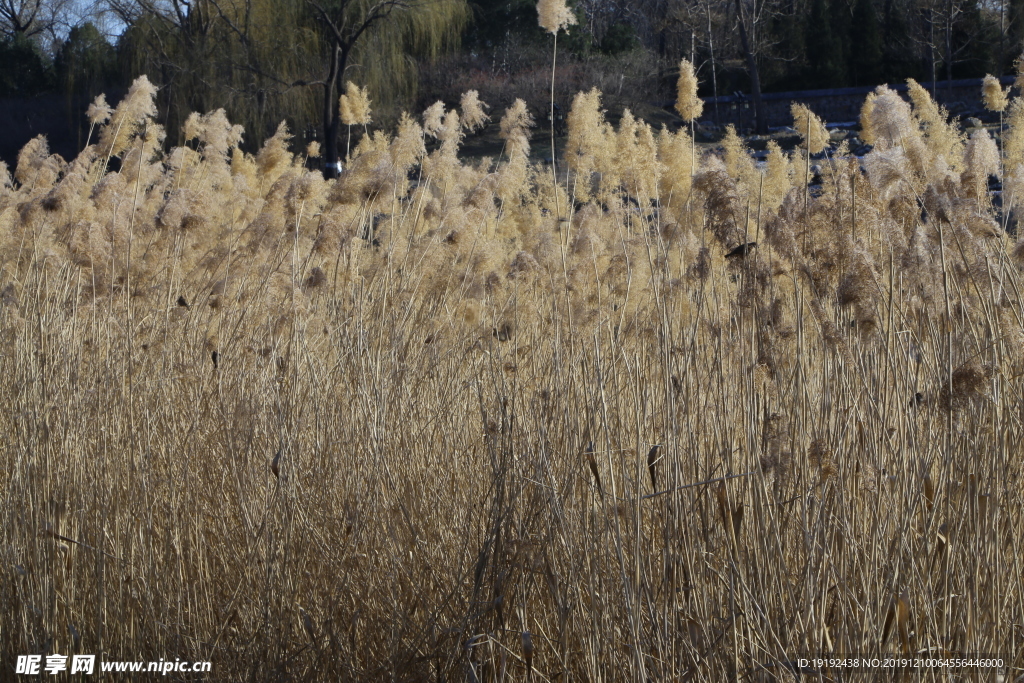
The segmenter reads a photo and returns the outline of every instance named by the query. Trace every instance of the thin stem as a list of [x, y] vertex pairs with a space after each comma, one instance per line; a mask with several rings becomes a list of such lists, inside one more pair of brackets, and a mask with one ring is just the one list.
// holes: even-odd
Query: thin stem
[[550, 123], [551, 145], [552, 155], [551, 164], [556, 222], [560, 217], [560, 213], [558, 201], [557, 188], [556, 153], [554, 127], [554, 97], [557, 51], [557, 31], [555, 31], [554, 39], [551, 85], [550, 116]]

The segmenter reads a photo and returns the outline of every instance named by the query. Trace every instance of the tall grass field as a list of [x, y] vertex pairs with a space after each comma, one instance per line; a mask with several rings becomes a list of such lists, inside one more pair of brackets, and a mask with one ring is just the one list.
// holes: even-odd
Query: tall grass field
[[[830, 133], [812, 111], [794, 105], [795, 151], [770, 143], [766, 162], [756, 163], [734, 130], [713, 150], [695, 146], [689, 125], [657, 131], [626, 112], [615, 127], [606, 121], [599, 91], [578, 94], [568, 115], [568, 142], [556, 165], [535, 160], [549, 140], [521, 100], [504, 112], [489, 112], [472, 91], [453, 110], [440, 103], [386, 131], [355, 135], [340, 179], [323, 180], [316, 145], [296, 151], [283, 124], [255, 156], [239, 150], [243, 132], [220, 110], [188, 118], [182, 146], [167, 151], [150, 81], [141, 76], [117, 107], [93, 103], [90, 143], [73, 161], [51, 154], [43, 137], [26, 144], [13, 170], [0, 168], [0, 678], [10, 681], [19, 655], [94, 654], [99, 660], [209, 660], [209, 673], [170, 673], [166, 681], [1019, 681], [1024, 674], [1024, 243], [1015, 237], [1024, 199], [1024, 100], [989, 79], [984, 97], [1005, 125], [966, 130], [913, 81], [907, 99], [881, 86], [864, 103], [861, 135], [873, 151], [858, 159], [842, 144], [824, 156]], [[497, 158], [460, 159], [460, 142], [491, 117], [499, 123], [505, 151]], [[371, 117], [365, 91], [351, 86], [341, 107], [360, 133]], [[679, 110], [687, 123], [700, 114], [692, 69], [684, 63]], [[924, 659], [1002, 658], [1000, 666], [915, 666]], [[887, 668], [814, 663], [814, 658], [906, 659]], [[97, 674], [72, 680], [153, 680], [155, 674]]]

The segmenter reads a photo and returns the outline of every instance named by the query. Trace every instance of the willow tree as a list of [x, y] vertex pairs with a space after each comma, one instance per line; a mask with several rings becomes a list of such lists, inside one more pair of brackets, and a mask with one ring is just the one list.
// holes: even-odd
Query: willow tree
[[270, 116], [293, 118], [296, 123], [316, 119], [322, 134], [322, 155], [331, 174], [339, 157], [341, 123], [339, 97], [346, 79], [367, 87], [376, 101], [391, 102], [408, 97], [416, 90], [416, 58], [432, 58], [457, 43], [469, 14], [466, 0], [141, 0], [107, 0], [120, 5], [123, 16], [142, 37], [136, 50], [138, 70], [155, 61], [159, 72], [171, 74], [189, 86], [181, 93], [193, 109], [224, 106], [232, 117], [248, 127], [268, 128]]
[[359, 64], [364, 72], [352, 79], [369, 85], [379, 92], [388, 80], [397, 85], [416, 77], [407, 58], [410, 54], [421, 54], [433, 57], [446, 45], [458, 40], [468, 14], [466, 0], [306, 0], [322, 59], [318, 75], [300, 83], [322, 88], [322, 123], [324, 135], [324, 161], [332, 172], [339, 157], [339, 137], [341, 126], [339, 96], [348, 66]]
[[[274, 70], [279, 72], [300, 71], [307, 66], [307, 56], [317, 45], [308, 32], [301, 30], [302, 14], [292, 4], [263, 0], [240, 1], [182, 0], [107, 0], [128, 27], [121, 39], [122, 52], [129, 58], [132, 76], [144, 73], [160, 86], [158, 101], [171, 135], [176, 134], [191, 111], [205, 112], [225, 107], [231, 119], [245, 127], [248, 141], [258, 146], [265, 132], [284, 117], [300, 125], [317, 114], [311, 97], [286, 97], [279, 82], [265, 74], [264, 64], [274, 63]], [[275, 23], [284, 30], [269, 30]], [[243, 26], [241, 34], [232, 29]]]

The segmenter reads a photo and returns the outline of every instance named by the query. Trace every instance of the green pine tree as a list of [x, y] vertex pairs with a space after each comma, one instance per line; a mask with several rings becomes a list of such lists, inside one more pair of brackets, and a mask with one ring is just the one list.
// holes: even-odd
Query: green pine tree
[[834, 72], [830, 79], [829, 87], [842, 87], [850, 85], [847, 66], [849, 62], [851, 53], [856, 47], [851, 48], [852, 30], [851, 24], [852, 16], [851, 0], [829, 0], [828, 6], [832, 36], [835, 43], [833, 47]]
[[19, 97], [37, 94], [52, 87], [53, 77], [52, 63], [42, 51], [36, 41], [22, 33], [16, 33], [13, 37], [0, 39], [0, 97]]
[[883, 52], [882, 36], [877, 15], [872, 0], [856, 0], [853, 12], [853, 19], [851, 29], [851, 42], [853, 47], [849, 61], [851, 84], [861, 86], [878, 84], [881, 78], [881, 71]]
[[827, 0], [812, 0], [805, 26], [806, 65], [805, 86], [812, 88], [830, 88], [842, 85], [842, 41], [833, 32], [831, 11]]
[[77, 94], [84, 93], [90, 99], [117, 82], [117, 59], [115, 49], [102, 35], [93, 23], [88, 22], [82, 25], [72, 28], [66, 41], [60, 46], [55, 59], [55, 70], [57, 79], [67, 94]]
[[929, 80], [931, 72], [926, 60], [922, 60], [920, 50], [911, 37], [911, 25], [907, 18], [910, 11], [902, 2], [895, 0], [884, 0], [881, 22], [882, 46], [882, 59], [879, 68], [880, 73], [879, 82], [902, 82], [909, 76], [922, 81]]

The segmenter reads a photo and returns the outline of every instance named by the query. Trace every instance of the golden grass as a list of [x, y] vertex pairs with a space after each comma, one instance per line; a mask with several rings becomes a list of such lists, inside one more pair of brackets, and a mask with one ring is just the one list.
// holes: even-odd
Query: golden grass
[[[510, 154], [469, 164], [457, 158], [459, 117], [431, 112], [440, 148], [427, 157], [422, 127], [406, 118], [397, 136], [364, 137], [339, 181], [325, 181], [290, 153], [284, 127], [255, 158], [238, 150], [236, 132], [221, 114], [189, 119], [197, 143], [162, 153], [162, 132], [142, 100], [118, 106], [92, 146], [67, 163], [36, 139], [22, 153], [13, 181], [0, 169], [0, 421], [4, 522], [0, 536], [0, 649], [6, 667], [20, 653], [95, 653], [106, 659], [211, 659], [215, 680], [795, 680], [789, 666], [797, 656], [932, 652], [1001, 654], [1009, 681], [1024, 673], [1020, 538], [1024, 344], [1020, 251], [1005, 231], [1012, 214], [977, 189], [992, 163], [942, 119], [924, 119], [880, 89], [865, 108], [875, 149], [866, 160], [806, 161], [775, 148], [764, 171], [742, 156], [697, 155], [685, 131], [657, 134], [628, 115], [617, 131], [603, 122], [597, 93], [578, 99], [570, 167], [557, 184], [527, 161], [529, 115], [516, 109], [504, 121]], [[994, 171], [1015, 175], [1024, 159], [1005, 155]], [[821, 191], [805, 187], [811, 164], [821, 166]]]

